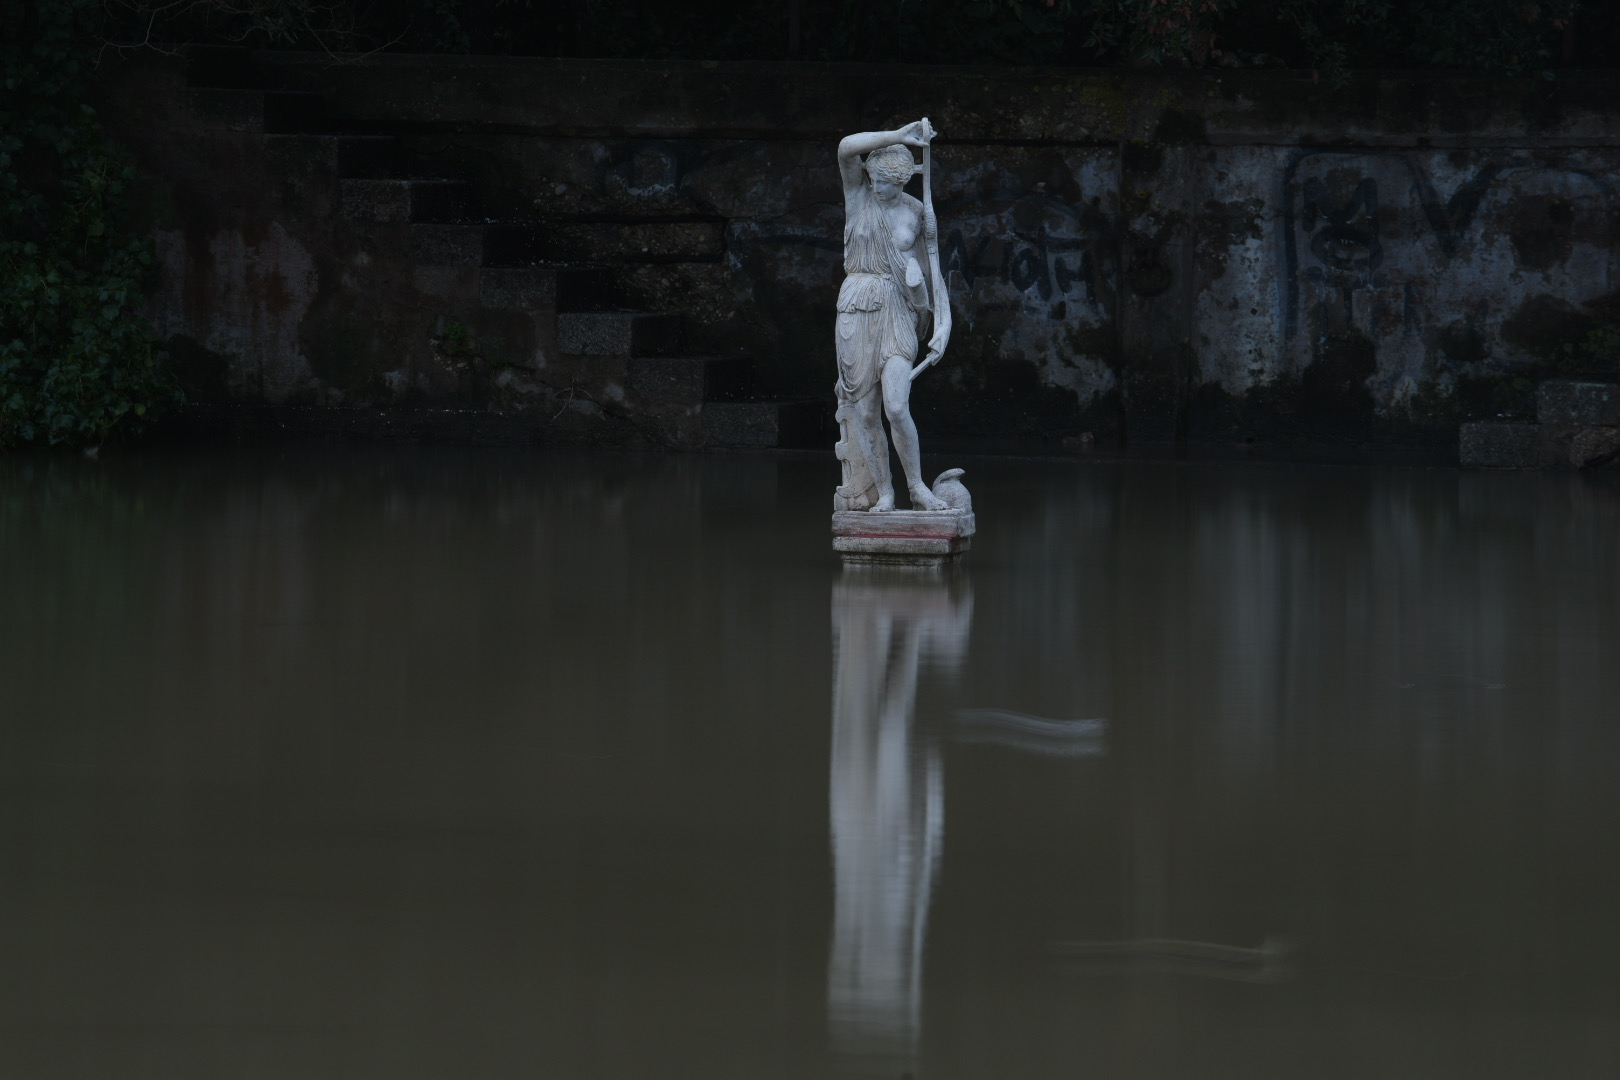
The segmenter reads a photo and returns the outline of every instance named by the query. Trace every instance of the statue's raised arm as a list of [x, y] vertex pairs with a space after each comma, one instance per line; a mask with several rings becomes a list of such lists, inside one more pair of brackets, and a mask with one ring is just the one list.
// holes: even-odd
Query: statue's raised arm
[[853, 195], [857, 195], [867, 186], [861, 157], [897, 144], [917, 149], [926, 148], [935, 133], [925, 119], [910, 123], [897, 130], [851, 134], [840, 141], [837, 155], [846, 201]]

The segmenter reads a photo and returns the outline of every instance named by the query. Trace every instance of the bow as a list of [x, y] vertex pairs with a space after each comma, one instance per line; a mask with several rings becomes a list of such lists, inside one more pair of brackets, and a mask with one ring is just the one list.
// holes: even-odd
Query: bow
[[[952, 327], [952, 320], [949, 299], [940, 265], [937, 223], [933, 210], [931, 175], [931, 141], [935, 133], [925, 116], [922, 121], [929, 143], [922, 147], [923, 198], [926, 240], [929, 256], [932, 290], [932, 312], [934, 328], [925, 359], [911, 370], [910, 378], [914, 380], [920, 373], [939, 360], [947, 347]], [[926, 228], [927, 221], [935, 223], [932, 231]]]

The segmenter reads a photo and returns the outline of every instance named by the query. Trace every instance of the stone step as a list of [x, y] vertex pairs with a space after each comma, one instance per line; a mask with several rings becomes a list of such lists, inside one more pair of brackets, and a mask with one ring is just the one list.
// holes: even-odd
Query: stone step
[[659, 313], [637, 312], [567, 312], [558, 314], [557, 337], [559, 351], [565, 355], [640, 357], [675, 352], [679, 337], [680, 317], [678, 312]]
[[486, 267], [479, 270], [480, 286], [480, 306], [486, 310], [531, 312], [543, 309], [555, 309], [558, 286], [558, 270], [533, 267], [520, 267], [506, 268]]
[[435, 266], [482, 266], [486, 264], [485, 255], [486, 246], [485, 237], [487, 227], [480, 224], [467, 224], [420, 222], [411, 226], [408, 243], [411, 259], [420, 265]]
[[263, 133], [265, 129], [264, 91], [259, 89], [212, 87], [188, 88], [185, 95], [187, 106], [193, 116], [206, 124], [240, 132]]
[[775, 447], [779, 448], [824, 445], [831, 446], [835, 438], [826, 404], [818, 400], [792, 401], [712, 402], [702, 405], [703, 445], [718, 447], [758, 448]]
[[266, 151], [271, 160], [306, 168], [313, 166], [346, 179], [386, 179], [397, 173], [395, 160], [397, 141], [392, 135], [321, 134], [271, 134], [265, 135]]
[[239, 45], [209, 45], [191, 44], [184, 50], [185, 72], [188, 85], [196, 88], [265, 89], [264, 74], [255, 62], [255, 50]]
[[604, 222], [555, 220], [544, 224], [544, 244], [550, 258], [607, 262], [638, 263], [713, 262], [722, 258], [725, 250], [725, 223], [721, 220]]
[[466, 217], [469, 199], [468, 186], [464, 181], [443, 179], [343, 179], [341, 183], [344, 218], [380, 223], [401, 222], [426, 223], [450, 223]]
[[[613, 274], [604, 267], [572, 265], [553, 268], [557, 276], [557, 305], [560, 310], [581, 314], [609, 311], [623, 307], [623, 298]], [[679, 337], [678, 325], [674, 336]]]
[[261, 133], [317, 132], [325, 129], [324, 110], [321, 94], [309, 91], [289, 91], [226, 87], [190, 87], [185, 93], [192, 113], [206, 121], [234, 131]]
[[1459, 435], [1459, 463], [1466, 467], [1580, 469], [1608, 466], [1620, 458], [1620, 424], [1542, 424], [1490, 421], [1462, 424]]
[[728, 357], [633, 357], [628, 364], [628, 388], [645, 406], [690, 408], [737, 395], [745, 385], [753, 367], [751, 358], [744, 356]]
[[496, 222], [420, 222], [413, 225], [410, 242], [413, 258], [434, 265], [480, 265], [488, 267], [541, 267], [554, 270], [589, 271], [605, 283], [612, 279], [604, 266], [578, 261], [558, 261], [536, 258], [515, 239], [528, 227]]
[[323, 96], [314, 91], [266, 90], [264, 94], [264, 130], [266, 134], [283, 133], [306, 133], [329, 131]]
[[544, 282], [550, 281], [550, 304], [571, 312], [586, 313], [603, 306], [618, 307], [618, 296], [611, 273], [604, 267], [568, 265], [509, 264], [490, 261], [489, 232], [503, 228], [495, 225], [420, 222], [410, 227], [409, 248], [412, 260], [421, 267], [481, 268], [485, 289], [484, 306], [499, 309], [514, 303], [525, 311], [531, 307], [535, 289], [546, 289]]
[[1459, 433], [1459, 463], [1466, 467], [1512, 468], [1530, 468], [1539, 465], [1541, 425], [1517, 422], [1483, 421], [1462, 424]]
[[485, 265], [512, 266], [550, 264], [567, 261], [552, 258], [544, 228], [530, 223], [491, 223], [483, 228], [484, 258]]
[[485, 267], [510, 267], [541, 266], [558, 270], [558, 305], [562, 310], [584, 314], [623, 311], [628, 305], [628, 298], [615, 275], [598, 260], [556, 258], [546, 239], [543, 227], [525, 223], [497, 223], [480, 225], [480, 256]]
[[714, 262], [724, 257], [724, 222], [717, 220], [661, 222], [602, 222], [560, 219], [541, 222], [492, 225], [487, 236], [490, 263], [632, 263]]
[[1568, 427], [1603, 426], [1620, 426], [1620, 387], [1612, 383], [1570, 380], [1544, 380], [1536, 387], [1537, 419], [1541, 424]]

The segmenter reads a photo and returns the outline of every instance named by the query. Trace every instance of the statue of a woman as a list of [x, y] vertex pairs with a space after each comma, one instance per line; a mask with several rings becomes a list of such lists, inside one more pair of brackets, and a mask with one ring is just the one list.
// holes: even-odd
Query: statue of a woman
[[836, 449], [843, 466], [843, 482], [835, 496], [835, 510], [890, 511], [895, 503], [882, 415], [886, 413], [914, 510], [941, 510], [947, 507], [922, 481], [917, 431], [909, 413], [909, 389], [915, 370], [939, 358], [949, 332], [949, 318], [935, 318], [928, 359], [918, 366], [918, 315], [948, 301], [943, 295], [930, 295], [930, 277], [919, 263], [918, 252], [937, 252], [937, 226], [930, 209], [902, 190], [917, 170], [910, 147], [926, 149], [936, 133], [925, 118], [893, 131], [854, 134], [842, 139], [837, 153], [846, 206], [844, 244], [846, 276], [837, 303], [836, 342], [839, 376], [836, 389], [841, 437]]

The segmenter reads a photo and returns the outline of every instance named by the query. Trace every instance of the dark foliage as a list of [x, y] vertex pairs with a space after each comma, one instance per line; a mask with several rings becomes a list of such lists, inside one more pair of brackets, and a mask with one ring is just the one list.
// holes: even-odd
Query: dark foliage
[[842, 61], [995, 64], [1280, 66], [1311, 69], [1336, 77], [1354, 67], [1472, 69], [1511, 74], [1548, 72], [1561, 67], [1610, 67], [1620, 53], [1620, 11], [1601, 0], [702, 0], [680, 4], [658, 0], [127, 0], [106, 0], [108, 37], [126, 46], [225, 41], [350, 51], [378, 49], [657, 59]]
[[140, 314], [152, 263], [150, 242], [126, 230], [120, 207], [134, 171], [126, 158], [102, 135], [93, 109], [86, 102], [98, 5], [80, 0], [34, 3], [0, 0], [0, 21], [9, 32], [0, 44], [0, 353], [0, 447], [18, 444], [98, 444], [115, 434], [139, 428], [154, 410], [175, 400], [176, 394], [154, 355], [151, 330]]

